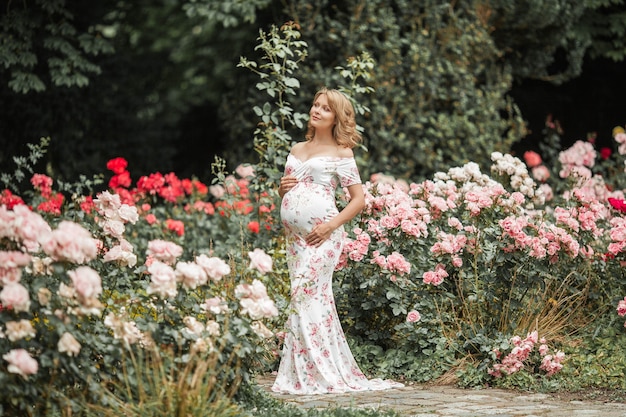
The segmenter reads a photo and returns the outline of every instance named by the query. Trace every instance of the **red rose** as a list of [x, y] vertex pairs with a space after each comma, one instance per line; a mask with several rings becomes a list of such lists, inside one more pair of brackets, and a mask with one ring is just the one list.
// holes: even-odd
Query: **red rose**
[[249, 230], [253, 233], [259, 233], [260, 227], [259, 222], [255, 221], [250, 221], [247, 226], [248, 230]]
[[613, 198], [608, 198], [608, 201], [613, 208], [623, 213], [626, 213], [626, 201]]
[[111, 170], [112, 171], [116, 174], [120, 174], [125, 171], [128, 164], [126, 160], [124, 158], [118, 157], [113, 159], [112, 159], [107, 162], [107, 169]]

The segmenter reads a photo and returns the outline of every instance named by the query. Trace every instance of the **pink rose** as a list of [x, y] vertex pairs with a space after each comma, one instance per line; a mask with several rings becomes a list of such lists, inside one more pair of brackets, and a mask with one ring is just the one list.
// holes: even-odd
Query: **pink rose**
[[6, 268], [23, 267], [28, 265], [31, 261], [31, 257], [29, 254], [19, 251], [0, 251], [0, 268]]
[[25, 312], [29, 310], [31, 301], [30, 300], [28, 290], [22, 285], [18, 283], [8, 283], [0, 292], [0, 302], [4, 308], [12, 308], [16, 312]]
[[31, 338], [36, 336], [36, 332], [30, 321], [23, 319], [19, 321], [12, 321], [6, 322], [6, 335], [10, 341], [14, 342], [15, 341], [23, 339], [27, 337]]
[[225, 190], [223, 186], [219, 185], [211, 185], [213, 186], [209, 186], [209, 191], [212, 196], [218, 199], [222, 198], [225, 194]]
[[68, 274], [72, 281], [80, 302], [98, 297], [102, 292], [101, 279], [98, 273], [90, 267], [84, 266], [68, 272]]
[[206, 311], [213, 314], [224, 314], [230, 312], [226, 301], [219, 297], [212, 297], [214, 298], [206, 299], [204, 303], [201, 307]]
[[65, 331], [62, 336], [58, 342], [57, 346], [59, 353], [67, 353], [68, 356], [77, 356], [81, 349], [81, 344], [69, 333]]
[[262, 273], [266, 273], [272, 271], [272, 260], [271, 256], [267, 255], [262, 249], [256, 248], [253, 252], [248, 252], [249, 258], [250, 256], [251, 262], [249, 268], [258, 270]]
[[104, 262], [119, 261], [120, 266], [125, 266], [134, 267], [137, 262], [137, 256], [133, 252], [133, 246], [129, 242], [124, 239], [121, 239], [118, 245], [113, 246], [103, 257]]
[[91, 236], [90, 232], [80, 225], [69, 221], [62, 221], [58, 226], [48, 237], [42, 244], [45, 253], [56, 260], [63, 261], [67, 261], [79, 264], [85, 263], [96, 258], [98, 250], [95, 239]]
[[2, 230], [2, 235], [19, 240], [23, 243], [28, 252], [34, 252], [38, 250], [42, 240], [45, 241], [51, 232], [51, 229], [47, 222], [38, 214], [31, 211], [27, 205], [18, 205], [13, 208], [13, 212], [6, 212], [7, 217], [11, 217], [10, 222], [6, 222], [9, 226], [6, 231]]
[[172, 242], [157, 239], [149, 242], [148, 245], [147, 255], [151, 257], [169, 265], [173, 265], [178, 257], [182, 255], [183, 249], [182, 247]]
[[149, 294], [155, 293], [164, 298], [176, 296], [177, 292], [176, 283], [176, 275], [174, 270], [171, 266], [159, 261], [155, 261], [148, 267], [148, 271], [151, 275], [151, 282], [147, 292]]
[[151, 214], [147, 214], [145, 217], [146, 222], [151, 225], [157, 222], [158, 221], [157, 217], [154, 214], [150, 213]]
[[202, 267], [210, 278], [214, 281], [219, 281], [223, 276], [227, 275], [232, 271], [229, 265], [221, 259], [216, 257], [208, 257], [207, 255], [201, 254], [195, 258], [195, 262]]
[[235, 171], [241, 178], [254, 177], [255, 175], [255, 170], [253, 166], [249, 165], [243, 165], [243, 164], [238, 166], [235, 170]]
[[626, 296], [624, 299], [619, 301], [618, 304], [617, 308], [617, 312], [619, 316], [625, 316], [626, 314]]
[[412, 310], [407, 314], [406, 321], [410, 323], [413, 323], [419, 321], [421, 318], [421, 316], [419, 312], [415, 310]]
[[139, 219], [137, 208], [134, 206], [130, 206], [126, 204], [122, 204], [117, 213], [120, 219], [125, 222], [134, 224]]
[[9, 363], [8, 370], [11, 373], [19, 374], [26, 379], [28, 375], [36, 374], [38, 370], [38, 364], [36, 360], [32, 358], [28, 352], [24, 349], [14, 349], [3, 355], [3, 358]]
[[175, 271], [177, 282], [180, 282], [185, 289], [195, 289], [200, 285], [204, 285], [207, 283], [208, 277], [205, 270], [201, 266], [191, 262], [177, 262]]
[[532, 174], [534, 179], [540, 182], [544, 182], [548, 180], [550, 176], [550, 172], [546, 166], [544, 165], [538, 165], [540, 166], [533, 167], [532, 170]]
[[125, 231], [125, 227], [124, 223], [120, 220], [110, 218], [102, 222], [102, 229], [105, 235], [109, 235], [117, 239], [121, 239]]

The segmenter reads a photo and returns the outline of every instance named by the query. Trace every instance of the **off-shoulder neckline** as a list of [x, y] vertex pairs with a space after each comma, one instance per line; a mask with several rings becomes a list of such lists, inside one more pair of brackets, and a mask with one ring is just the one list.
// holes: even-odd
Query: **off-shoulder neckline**
[[325, 158], [342, 160], [343, 159], [354, 159], [353, 155], [349, 157], [345, 157], [330, 155], [316, 155], [312, 156], [305, 160], [303, 160], [299, 158], [291, 153], [289, 153], [287, 157], [291, 157], [295, 159], [299, 162], [303, 164], [314, 159], [318, 159]]

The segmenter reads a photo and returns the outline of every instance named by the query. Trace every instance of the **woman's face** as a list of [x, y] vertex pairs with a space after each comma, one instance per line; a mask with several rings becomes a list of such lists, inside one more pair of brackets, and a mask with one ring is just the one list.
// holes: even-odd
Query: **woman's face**
[[319, 129], [332, 129], [335, 123], [335, 115], [331, 109], [328, 104], [328, 99], [326, 94], [320, 94], [314, 102], [310, 110], [310, 123], [314, 128]]

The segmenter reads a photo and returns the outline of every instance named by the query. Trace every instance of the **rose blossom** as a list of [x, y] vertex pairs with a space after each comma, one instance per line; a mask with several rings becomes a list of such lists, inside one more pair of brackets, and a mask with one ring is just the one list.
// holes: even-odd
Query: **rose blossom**
[[532, 151], [525, 151], [523, 155], [524, 160], [528, 166], [528, 167], [532, 168], [538, 166], [542, 163], [542, 159], [540, 155], [536, 152]]
[[23, 319], [18, 322], [16, 321], [10, 321], [6, 323], [6, 333], [9, 340], [13, 342], [28, 337], [35, 337], [36, 333], [34, 328], [28, 320]]
[[387, 256], [387, 267], [390, 271], [399, 273], [401, 275], [410, 273], [411, 265], [404, 257], [404, 256], [396, 251], [393, 252], [393, 253]]
[[220, 327], [219, 323], [214, 320], [208, 320], [206, 324], [206, 330], [210, 336], [219, 336], [221, 333]]
[[157, 239], [149, 242], [148, 245], [147, 255], [150, 257], [169, 265], [173, 265], [178, 257], [182, 255], [183, 251], [182, 247], [172, 242]]
[[31, 301], [30, 300], [28, 290], [24, 286], [19, 283], [8, 283], [0, 292], [0, 304], [2, 304], [4, 308], [12, 308], [16, 312], [25, 312], [29, 310]]
[[124, 239], [121, 239], [118, 244], [109, 249], [103, 258], [104, 262], [119, 261], [119, 265], [124, 266], [134, 267], [137, 262], [137, 256], [133, 252], [133, 247], [131, 243]]
[[216, 315], [228, 313], [229, 309], [227, 303], [222, 298], [218, 297], [215, 297], [204, 300], [206, 301], [200, 306], [206, 311]]
[[101, 278], [97, 272], [91, 268], [86, 266], [82, 266], [73, 271], [69, 271], [68, 274], [72, 281], [78, 297], [79, 301], [83, 302], [90, 299], [98, 297], [102, 292]]
[[42, 287], [38, 290], [37, 296], [38, 298], [38, 302], [43, 306], [48, 306], [49, 303], [52, 295], [51, 291], [48, 288]]
[[28, 352], [24, 349], [14, 349], [3, 355], [3, 359], [7, 361], [9, 365], [7, 369], [10, 373], [14, 373], [20, 375], [26, 379], [30, 375], [37, 373], [38, 369], [38, 364], [36, 360], [32, 358]]
[[269, 318], [274, 317], [278, 315], [278, 311], [272, 299], [266, 298], [258, 299], [248, 298], [244, 298], [240, 300], [240, 304], [242, 308], [241, 314], [245, 314], [249, 315], [252, 320], [257, 320], [264, 318]]
[[177, 262], [175, 272], [177, 282], [181, 282], [183, 287], [186, 289], [194, 289], [201, 285], [205, 285], [207, 282], [208, 276], [203, 268], [195, 263], [191, 262]]
[[617, 308], [617, 312], [619, 316], [625, 316], [626, 314], [626, 296], [624, 299], [619, 301]]
[[249, 268], [258, 270], [262, 273], [272, 272], [272, 260], [271, 256], [267, 255], [262, 249], [257, 248], [251, 252], [247, 252], [251, 260]]
[[544, 182], [548, 180], [550, 176], [550, 172], [546, 166], [545, 165], [541, 165], [532, 168], [532, 174], [534, 179], [540, 182]]
[[189, 316], [183, 317], [183, 323], [187, 326], [183, 330], [189, 333], [194, 336], [200, 336], [205, 329], [205, 325], [199, 321], [195, 317]]
[[255, 234], [259, 233], [260, 229], [260, 225], [258, 221], [251, 221], [247, 224], [247, 228], [251, 233], [255, 233]]
[[120, 316], [116, 316], [112, 311], [104, 320], [105, 325], [113, 330], [114, 338], [123, 341], [127, 348], [138, 341], [142, 338], [142, 334], [136, 326], [137, 323], [124, 321]]
[[255, 279], [252, 284], [239, 284], [235, 289], [235, 294], [240, 300], [240, 304], [242, 308], [241, 314], [248, 314], [254, 321], [262, 318], [268, 318], [278, 316], [278, 311], [275, 306], [274, 301], [269, 298], [265, 285], [260, 281]]
[[254, 177], [255, 175], [255, 168], [251, 165], [246, 165], [240, 164], [235, 170], [235, 171], [241, 178]]
[[209, 257], [204, 254], [196, 256], [195, 262], [202, 267], [210, 278], [214, 281], [218, 281], [224, 276], [230, 274], [231, 270], [230, 266], [225, 262], [221, 259], [217, 257]]
[[23, 267], [28, 265], [31, 261], [31, 255], [20, 251], [0, 251], [0, 268], [17, 267]]
[[0, 284], [5, 285], [12, 283], [16, 283], [20, 282], [22, 274], [22, 269], [17, 267], [0, 267]]
[[61, 221], [56, 230], [54, 230], [42, 244], [43, 249], [45, 253], [55, 260], [60, 261], [68, 261], [73, 263], [82, 264], [92, 260], [96, 258], [98, 251], [97, 245], [94, 239], [88, 230], [76, 223], [69, 221]]
[[415, 310], [413, 310], [408, 313], [406, 318], [406, 322], [413, 323], [419, 321], [421, 318], [421, 316], [419, 312]]
[[209, 187], [209, 191], [212, 196], [218, 199], [220, 199], [224, 196], [225, 192], [225, 190], [223, 186], [219, 185], [212, 185], [210, 186]]
[[172, 267], [160, 261], [155, 261], [148, 267], [148, 271], [151, 275], [151, 282], [147, 290], [148, 295], [155, 293], [164, 298], [167, 297], [173, 297], [177, 294], [176, 283], [176, 273]]
[[116, 157], [108, 161], [106, 165], [107, 169], [111, 170], [113, 173], [118, 174], [124, 173], [128, 164], [128, 163], [124, 158], [120, 157]]
[[183, 236], [184, 234], [184, 224], [182, 221], [178, 220], [170, 219], [166, 219], [165, 224], [166, 228], [171, 231], [175, 233], [179, 236]]
[[73, 335], [65, 331], [58, 342], [57, 346], [59, 353], [67, 353], [68, 356], [77, 356], [81, 349], [80, 343], [73, 337]]

